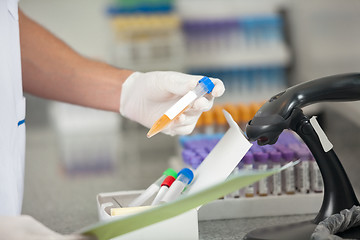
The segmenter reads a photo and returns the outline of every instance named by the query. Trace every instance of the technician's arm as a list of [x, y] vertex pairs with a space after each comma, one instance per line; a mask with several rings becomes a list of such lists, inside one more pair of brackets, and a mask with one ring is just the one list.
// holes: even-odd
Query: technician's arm
[[120, 96], [122, 84], [133, 71], [118, 69], [109, 65], [82, 57], [70, 48], [64, 43], [38, 24], [26, 16], [23, 12], [19, 10], [20, 38], [23, 81], [23, 85], [24, 91], [40, 97], [67, 102], [90, 107], [118, 112], [120, 105]]
[[[123, 116], [150, 128], [159, 117], [176, 102], [189, 91], [193, 89], [202, 77], [175, 72], [165, 71], [142, 73], [118, 69], [103, 63], [87, 59], [76, 53], [60, 40], [19, 11], [21, 52], [22, 56], [23, 86], [25, 91], [40, 97], [116, 112], [120, 112]], [[188, 134], [193, 130], [201, 113], [208, 110], [212, 107], [214, 98], [222, 95], [226, 89], [220, 79], [212, 79], [215, 85], [213, 91], [209, 94], [196, 100], [191, 107], [182, 114], [162, 132], [170, 134]]]

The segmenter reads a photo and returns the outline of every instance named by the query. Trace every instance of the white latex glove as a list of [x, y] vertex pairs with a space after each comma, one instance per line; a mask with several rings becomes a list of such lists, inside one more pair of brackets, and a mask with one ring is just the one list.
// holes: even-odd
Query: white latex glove
[[[120, 106], [120, 114], [149, 128], [175, 103], [188, 92], [194, 89], [198, 82], [203, 76], [190, 75], [177, 72], [165, 71], [157, 71], [145, 73], [137, 72], [130, 75], [124, 83], [122, 87]], [[210, 110], [213, 104], [214, 97], [219, 97], [224, 93], [225, 89], [222, 80], [211, 78], [215, 86], [212, 92], [196, 100], [189, 109], [188, 109], [175, 120], [166, 127], [162, 132], [171, 135], [183, 135], [191, 133], [195, 126], [198, 119], [202, 112]]]
[[77, 235], [61, 235], [51, 230], [30, 216], [23, 215], [21, 216], [0, 216], [0, 239], [13, 240], [95, 240], [96, 238], [89, 237]]

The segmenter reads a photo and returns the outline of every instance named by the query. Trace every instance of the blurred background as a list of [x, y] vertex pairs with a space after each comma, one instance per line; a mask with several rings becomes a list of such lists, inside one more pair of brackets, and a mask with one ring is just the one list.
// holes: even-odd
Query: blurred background
[[[121, 68], [127, 68], [140, 71], [163, 70], [171, 70], [222, 78], [227, 89], [225, 96], [219, 99], [219, 103], [239, 103], [262, 102], [282, 89], [293, 84], [332, 74], [357, 71], [360, 57], [360, 48], [357, 44], [360, 38], [360, 31], [357, 27], [359, 6], [356, 0], [323, 2], [318, 0], [311, 4], [288, 0], [260, 0], [256, 1], [236, 0], [217, 1], [187, 0], [124, 0], [102, 1], [98, 0], [82, 1], [62, 1], [24, 0], [19, 2], [22, 10], [68, 44], [74, 49], [83, 55], [104, 61]], [[28, 116], [42, 124], [47, 122], [47, 102], [30, 97]], [[343, 111], [359, 117], [359, 103], [347, 104]]]
[[[360, 66], [360, 2], [356, 0], [318, 0], [312, 1], [274, 0], [116, 0], [109, 1], [97, 0], [58, 1], [50, 0], [20, 0], [20, 7], [25, 13], [48, 29], [82, 55], [101, 60], [120, 68], [127, 68], [139, 71], [169, 70], [216, 77], [223, 79], [226, 89], [225, 95], [216, 101], [214, 109], [202, 115], [195, 132], [216, 133], [225, 122], [218, 113], [218, 108], [225, 108], [232, 114], [241, 127], [251, 118], [264, 101], [286, 88], [298, 83], [333, 74], [359, 72]], [[146, 129], [123, 118], [118, 114], [99, 111], [41, 99], [27, 95], [27, 157], [24, 212], [34, 216], [56, 230], [66, 234], [97, 220], [95, 196], [100, 192], [146, 188], [179, 154], [178, 138], [160, 135], [149, 140], [145, 137]], [[342, 127], [327, 121], [343, 121], [356, 134], [360, 134], [360, 102], [318, 104], [306, 109], [309, 114], [325, 115], [331, 111], [331, 117], [324, 118], [324, 126]], [[334, 136], [342, 135], [346, 130], [339, 130]]]

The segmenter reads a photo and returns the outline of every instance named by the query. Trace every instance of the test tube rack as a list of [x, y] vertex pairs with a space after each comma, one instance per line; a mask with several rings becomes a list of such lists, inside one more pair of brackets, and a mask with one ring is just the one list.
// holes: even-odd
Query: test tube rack
[[[321, 175], [318, 167], [312, 155], [305, 145], [298, 136], [289, 131], [284, 131], [276, 144], [272, 146], [265, 146], [261, 147], [255, 143], [245, 157], [249, 154], [253, 157], [251, 165], [255, 170], [259, 165], [256, 158], [258, 154], [268, 156], [277, 155], [272, 153], [277, 152], [290, 157], [287, 161], [301, 159], [301, 161], [292, 171], [291, 178], [287, 179], [287, 173], [282, 172], [281, 192], [275, 194], [269, 185], [273, 181], [273, 176], [266, 179], [267, 189], [266, 194], [259, 194], [259, 183], [253, 185], [253, 193], [250, 197], [245, 195], [245, 190], [243, 189], [212, 202], [203, 206], [199, 210], [199, 220], [229, 219], [236, 218], [289, 215], [296, 214], [315, 214], [319, 210], [323, 196], [323, 185]], [[174, 158], [171, 163], [173, 167], [180, 167], [179, 165], [190, 167], [196, 169], [206, 157], [209, 152], [213, 149], [222, 136], [222, 134], [215, 134], [211, 135], [201, 134], [190, 136], [185, 136], [180, 138], [180, 144], [182, 147], [182, 159], [180, 164], [178, 158]], [[246, 159], [237, 166], [240, 170], [244, 167]], [[273, 164], [270, 159], [266, 163], [269, 169]], [[289, 183], [292, 186], [291, 191], [287, 189]], [[300, 206], [294, 209], [293, 205]]]

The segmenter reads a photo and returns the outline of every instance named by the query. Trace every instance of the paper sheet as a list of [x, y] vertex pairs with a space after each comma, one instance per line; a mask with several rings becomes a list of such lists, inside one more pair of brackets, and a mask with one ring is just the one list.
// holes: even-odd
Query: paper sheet
[[233, 119], [229, 113], [224, 110], [222, 110], [229, 124], [229, 128], [225, 134], [197, 169], [196, 168], [194, 179], [191, 185], [187, 189], [186, 193], [191, 194], [196, 192], [207, 187], [223, 181], [228, 177], [244, 156], [248, 151], [252, 145], [245, 137], [237, 124]]
[[188, 194], [180, 197], [178, 200], [155, 207], [133, 215], [122, 217], [114, 217], [114, 219], [103, 221], [88, 227], [78, 232], [79, 233], [87, 235], [94, 235], [100, 240], [108, 240], [115, 237], [147, 226], [173, 217], [197, 207], [210, 202], [241, 188], [245, 187], [258, 181], [261, 179], [269, 176], [296, 164], [297, 163], [289, 163], [281, 168], [264, 171], [241, 172], [222, 182], [206, 188], [192, 194]]

